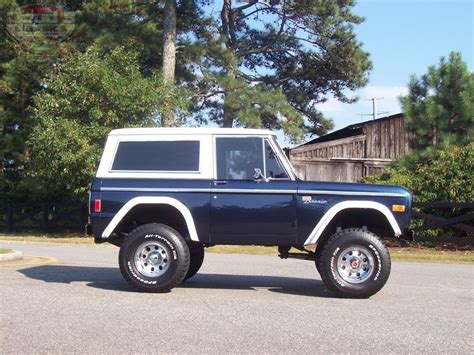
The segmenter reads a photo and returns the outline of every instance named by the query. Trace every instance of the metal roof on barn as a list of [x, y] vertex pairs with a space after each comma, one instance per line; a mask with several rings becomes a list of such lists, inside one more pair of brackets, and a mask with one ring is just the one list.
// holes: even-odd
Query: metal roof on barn
[[380, 122], [385, 120], [389, 120], [397, 117], [401, 117], [404, 115], [401, 113], [396, 114], [380, 118], [374, 120], [374, 119], [350, 125], [338, 130], [332, 132], [323, 136], [316, 138], [299, 146], [304, 146], [308, 145], [336, 140], [355, 136], [363, 134], [363, 127], [372, 124]]

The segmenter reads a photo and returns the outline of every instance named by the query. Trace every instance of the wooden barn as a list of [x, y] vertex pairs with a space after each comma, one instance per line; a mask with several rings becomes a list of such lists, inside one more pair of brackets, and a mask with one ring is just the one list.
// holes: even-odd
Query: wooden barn
[[382, 172], [389, 163], [399, 156], [409, 151], [409, 142], [403, 114], [396, 114], [390, 116], [351, 125], [315, 139], [304, 144], [293, 148], [289, 150], [289, 157], [300, 178], [307, 180], [349, 182], [359, 182], [364, 176]]

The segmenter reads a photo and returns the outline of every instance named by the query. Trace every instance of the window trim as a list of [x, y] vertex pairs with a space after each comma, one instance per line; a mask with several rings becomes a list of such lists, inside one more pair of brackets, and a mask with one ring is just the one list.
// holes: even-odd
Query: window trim
[[[237, 138], [256, 137], [264, 139], [268, 139], [269, 143], [292, 182], [296, 180], [296, 175], [286, 156], [276, 142], [276, 137], [271, 134], [257, 134], [253, 133], [245, 134], [219, 133], [215, 133], [204, 131], [199, 133], [171, 134], [114, 134], [108, 136], [96, 174], [96, 178], [113, 178], [136, 179], [184, 179], [217, 180], [216, 145], [216, 138], [220, 137]], [[110, 171], [117, 147], [118, 143], [122, 141], [169, 141], [186, 140], [197, 140], [201, 142], [200, 149], [200, 172], [169, 172], [153, 171], [149, 172], [145, 171], [128, 171], [124, 172], [114, 171]]]
[[295, 181], [297, 176], [295, 171], [287, 156], [285, 154], [283, 150], [278, 144], [276, 141], [276, 137], [274, 136], [270, 136], [272, 137], [268, 137], [269, 141], [269, 142], [281, 163], [284, 169], [287, 173], [290, 179], [290, 180]]
[[[278, 150], [274, 150], [276, 149], [271, 145], [271, 139], [267, 139], [269, 138], [267, 137], [263, 140], [264, 148], [265, 148], [265, 141], [268, 142], [269, 146], [272, 150], [279, 166], [287, 175], [287, 177], [283, 178], [266, 177], [267, 179], [272, 180], [293, 180], [284, 165], [282, 161]], [[265, 175], [266, 173], [266, 165], [265, 167]], [[264, 161], [266, 160], [264, 155]], [[265, 149], [264, 150], [265, 153]]]
[[[293, 170], [288, 168], [289, 162], [282, 159], [281, 155], [282, 150], [275, 148], [275, 142], [272, 136], [266, 135], [253, 135], [255, 134], [243, 135], [213, 134], [212, 144], [214, 165], [213, 164], [213, 168], [214, 180], [224, 180], [222, 179], [218, 179], [217, 168], [217, 144], [216, 142], [217, 138], [262, 138], [262, 150], [263, 157], [262, 157], [264, 166], [265, 168], [265, 140], [267, 140], [275, 155], [280, 163], [281, 166], [288, 176], [288, 178], [267, 178], [270, 180], [277, 180], [275, 181], [285, 180], [296, 181], [296, 176], [293, 172]], [[236, 179], [225, 179], [225, 181], [255, 181], [255, 179], [248, 180]], [[263, 171], [266, 173], [266, 170]]]
[[[137, 179], [206, 179], [210, 180], [213, 179], [213, 169], [212, 138], [210, 134], [164, 134], [134, 135], [109, 135], [107, 139], [96, 175], [97, 178], [114, 178]], [[124, 171], [111, 169], [120, 142], [125, 142], [186, 141], [198, 141], [200, 145], [199, 164], [199, 171], [159, 171], [129, 170]]]

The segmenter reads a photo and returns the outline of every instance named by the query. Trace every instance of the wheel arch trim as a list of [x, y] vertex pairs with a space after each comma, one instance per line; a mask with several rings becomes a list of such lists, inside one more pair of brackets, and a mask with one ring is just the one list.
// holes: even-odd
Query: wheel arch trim
[[183, 217], [186, 223], [191, 240], [199, 242], [194, 220], [190, 211], [183, 203], [174, 198], [157, 196], [140, 196], [142, 197], [137, 197], [130, 200], [118, 211], [102, 233], [102, 238], [109, 238], [110, 236], [117, 226], [130, 211], [135, 207], [139, 205], [168, 205], [177, 209]]
[[388, 207], [378, 202], [370, 201], [359, 201], [355, 200], [353, 201], [347, 201], [341, 202], [333, 206], [327, 211], [316, 225], [306, 240], [304, 245], [307, 245], [316, 243], [329, 224], [339, 212], [348, 209], [370, 209], [379, 211], [386, 217], [394, 232], [395, 236], [401, 235], [402, 233], [398, 224]]

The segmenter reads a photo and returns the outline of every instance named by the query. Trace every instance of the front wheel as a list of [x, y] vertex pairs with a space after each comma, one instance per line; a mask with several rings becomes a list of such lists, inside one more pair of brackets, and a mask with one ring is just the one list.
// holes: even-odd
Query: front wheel
[[367, 298], [378, 292], [385, 284], [390, 274], [391, 266], [391, 262], [390, 255], [387, 248], [381, 239], [371, 232], [360, 229], [352, 228], [342, 230], [334, 234], [323, 246], [317, 266], [323, 281], [329, 290], [341, 297], [362, 298]]
[[177, 231], [165, 225], [153, 223], [141, 226], [130, 233], [121, 246], [119, 254], [119, 264], [122, 275], [128, 283], [139, 291], [152, 292], [164, 292], [168, 291], [182, 282], [188, 271], [190, 262], [190, 256], [189, 249], [185, 241]]

